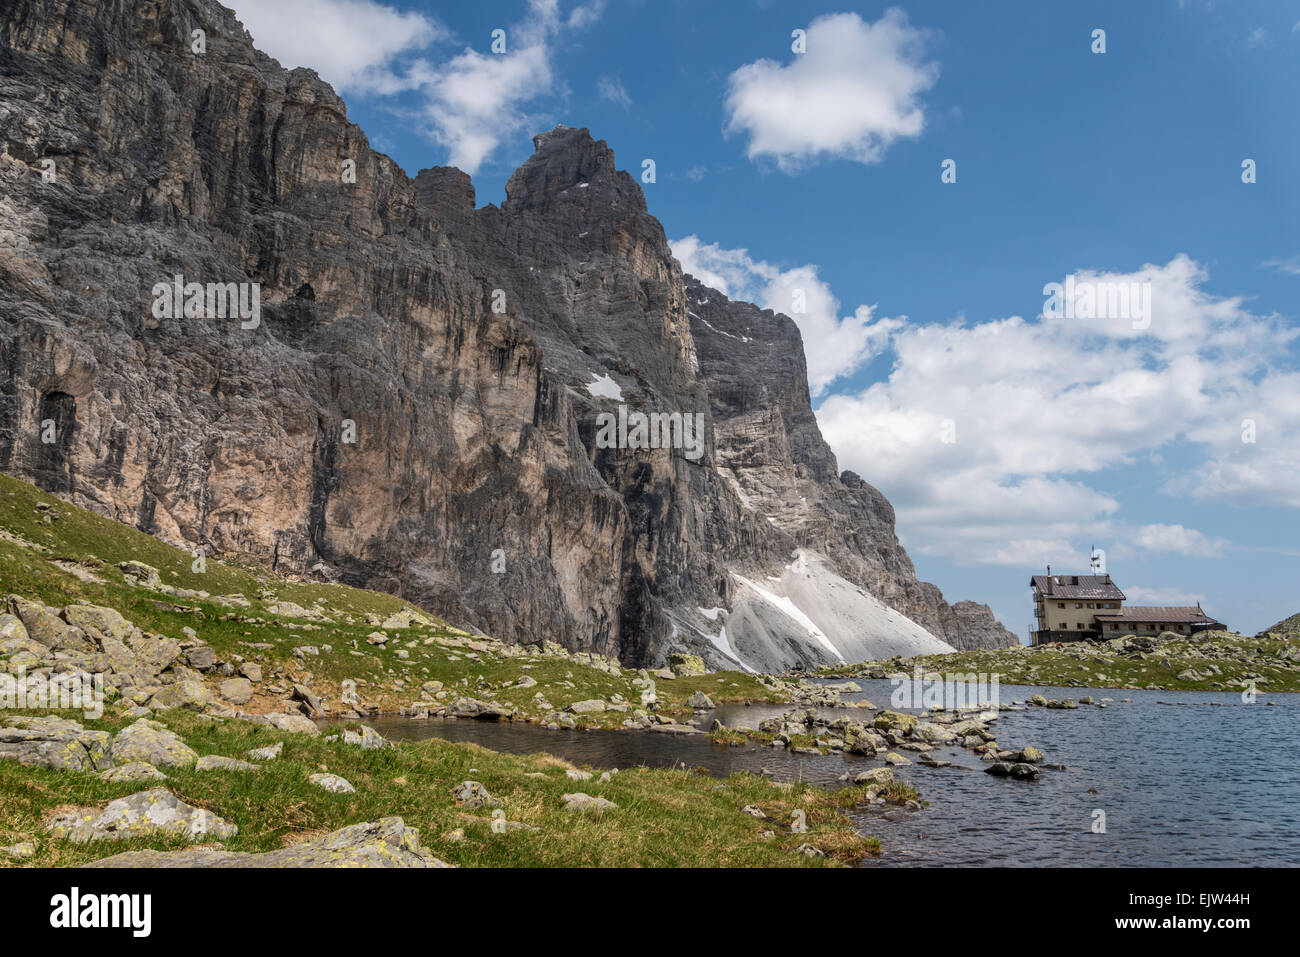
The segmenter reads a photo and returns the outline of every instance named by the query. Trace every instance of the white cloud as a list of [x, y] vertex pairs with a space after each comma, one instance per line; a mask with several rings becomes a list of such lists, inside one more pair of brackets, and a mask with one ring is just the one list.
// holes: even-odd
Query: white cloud
[[600, 19], [606, 6], [606, 0], [590, 0], [590, 2], [578, 5], [572, 9], [567, 20], [567, 25], [572, 29], [584, 29], [592, 25]]
[[727, 250], [715, 244], [705, 244], [694, 235], [669, 243], [684, 271], [733, 299], [747, 300], [790, 316], [797, 323], [804, 341], [810, 388], [814, 396], [822, 395], [832, 382], [857, 370], [886, 347], [892, 334], [905, 324], [904, 319], [875, 318], [875, 306], [859, 305], [851, 315], [841, 316], [840, 303], [812, 264], [785, 270], [751, 257], [745, 249]]
[[232, 0], [237, 15], [252, 36], [256, 46], [290, 68], [305, 66], [316, 70], [322, 78], [341, 91], [383, 89], [398, 81], [394, 68], [397, 57], [447, 37], [446, 30], [438, 21], [421, 13], [400, 11], [371, 0]]
[[[1053, 554], [1058, 565], [1072, 542], [1127, 543], [1127, 547], [1192, 554], [1218, 554], [1227, 544], [1178, 525], [1127, 526], [1119, 521], [1119, 502], [1078, 477], [1141, 462], [1151, 486], [1207, 499], [1300, 507], [1300, 376], [1281, 367], [1296, 360], [1289, 351], [1297, 333], [1274, 317], [1252, 314], [1241, 298], [1216, 296], [1205, 291], [1206, 270], [1183, 254], [1163, 266], [1147, 265], [1130, 274], [1080, 272], [1076, 277], [1152, 284], [1151, 324], [1142, 330], [1125, 320], [998, 319], [972, 325], [907, 325], [888, 334], [895, 361], [890, 377], [855, 394], [829, 396], [816, 411], [823, 431], [843, 466], [860, 472], [890, 496], [912, 548], [963, 562], [1041, 564]], [[1174, 448], [1189, 449], [1190, 469], [1161, 464], [1161, 454]], [[1242, 442], [1243, 421], [1254, 416], [1255, 442]]]
[[1283, 259], [1268, 260], [1260, 265], [1264, 268], [1272, 269], [1283, 274], [1296, 276], [1300, 276], [1300, 253]]
[[612, 102], [620, 106], [624, 109], [629, 109], [632, 101], [621, 80], [616, 77], [601, 77], [597, 84], [597, 91], [599, 99]]
[[536, 124], [536, 120], [523, 110], [525, 104], [552, 93], [554, 80], [549, 41], [562, 28], [558, 5], [554, 0], [530, 0], [525, 20], [506, 30], [506, 52], [501, 54], [468, 49], [420, 78], [420, 87], [427, 98], [424, 110], [430, 136], [450, 151], [449, 163], [474, 174], [503, 140]]
[[482, 37], [483, 51], [470, 47], [440, 62], [429, 53], [430, 44], [451, 39], [445, 28], [425, 15], [400, 11], [372, 0], [242, 0], [241, 15], [258, 45], [289, 65], [311, 66], [340, 90], [381, 97], [415, 93], [423, 100], [418, 112], [425, 134], [449, 151], [448, 163], [474, 174], [504, 140], [545, 121], [526, 111], [528, 105], [555, 93], [556, 80], [550, 43], [561, 31], [589, 28], [603, 13], [604, 0], [579, 4], [564, 17], [557, 0], [528, 0], [523, 20], [505, 29], [505, 53], [490, 52], [491, 37]]
[[1157, 524], [1141, 526], [1127, 533], [1121, 532], [1120, 542], [1148, 552], [1196, 557], [1213, 557], [1221, 554], [1227, 543], [1217, 539], [1211, 539], [1199, 531], [1177, 524]]
[[1187, 606], [1196, 605], [1206, 600], [1206, 596], [1202, 594], [1187, 592], [1177, 588], [1150, 588], [1139, 586], [1124, 586], [1123, 590], [1127, 600], [1131, 603], [1159, 606]]
[[1257, 48], [1268, 44], [1270, 36], [1267, 30], [1262, 27], [1258, 27], [1251, 30], [1247, 37], [1247, 45], [1251, 48]]
[[926, 120], [920, 96], [934, 85], [938, 76], [937, 64], [925, 61], [926, 32], [911, 26], [904, 11], [894, 8], [873, 23], [865, 22], [855, 12], [820, 16], [807, 27], [807, 50], [784, 65], [765, 58], [738, 68], [729, 78], [726, 132], [747, 134], [749, 159], [772, 158], [788, 172], [822, 157], [845, 158], [864, 163], [879, 162], [888, 146], [898, 138], [919, 136]]

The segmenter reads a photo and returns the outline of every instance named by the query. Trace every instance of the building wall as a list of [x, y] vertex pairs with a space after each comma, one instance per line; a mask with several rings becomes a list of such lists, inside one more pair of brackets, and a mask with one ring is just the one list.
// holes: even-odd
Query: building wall
[[1082, 601], [1043, 595], [1042, 602], [1045, 606], [1046, 620], [1041, 619], [1037, 627], [1055, 631], [1060, 630], [1078, 631], [1095, 629], [1096, 625], [1094, 620], [1097, 613], [1115, 613], [1122, 610], [1122, 602]]
[[1103, 638], [1107, 639], [1132, 634], [1158, 634], [1165, 631], [1169, 631], [1179, 634], [1191, 634], [1191, 627], [1188, 623], [1152, 622], [1116, 622], [1103, 625]]

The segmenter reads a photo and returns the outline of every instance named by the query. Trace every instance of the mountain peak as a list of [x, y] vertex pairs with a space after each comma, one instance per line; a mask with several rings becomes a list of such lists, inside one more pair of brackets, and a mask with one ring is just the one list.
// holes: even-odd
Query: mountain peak
[[616, 169], [613, 151], [604, 140], [594, 140], [588, 129], [559, 125], [549, 131], [533, 136], [535, 152], [510, 178], [506, 186], [507, 199], [504, 208], [514, 211], [525, 209], [544, 210], [556, 202], [571, 196], [574, 190], [591, 190], [597, 194], [609, 192], [611, 202], [622, 200], [643, 211], [646, 207], [641, 190], [629, 175]]

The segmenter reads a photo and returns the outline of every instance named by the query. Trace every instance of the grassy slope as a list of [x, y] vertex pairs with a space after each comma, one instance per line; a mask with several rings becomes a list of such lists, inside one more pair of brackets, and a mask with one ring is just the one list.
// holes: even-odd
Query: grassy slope
[[[1275, 657], [1278, 652], [1297, 641], [1271, 637], [1262, 639], [1217, 632], [1207, 640], [1168, 640], [1142, 658], [1128, 658], [1104, 653], [1085, 643], [1054, 648], [997, 649], [863, 664], [833, 669], [826, 673], [844, 676], [875, 671], [910, 673], [919, 664], [924, 671], [998, 674], [1001, 683], [1130, 689], [1191, 690], [1240, 690], [1240, 681], [1248, 675], [1258, 675], [1257, 686], [1260, 692], [1300, 692], [1300, 668], [1293, 662]], [[1195, 654], [1208, 648], [1224, 649], [1229, 657], [1205, 657]], [[1190, 668], [1202, 673], [1201, 679], [1177, 678]], [[1206, 676], [1206, 664], [1216, 665], [1222, 673]]]
[[[183, 711], [164, 711], [155, 716], [182, 735], [198, 753], [242, 757], [249, 748], [284, 740], [284, 754], [255, 774], [168, 768], [164, 787], [240, 826], [240, 833], [224, 845], [235, 851], [267, 850], [364, 820], [400, 814], [442, 860], [470, 866], [714, 866], [815, 865], [851, 862], [878, 852], [878, 842], [858, 835], [843, 811], [863, 799], [863, 787], [830, 792], [799, 783], [788, 788], [747, 773], [720, 780], [687, 771], [626, 768], [607, 783], [572, 781], [563, 774], [567, 763], [545, 755], [517, 756], [493, 753], [472, 745], [431, 740], [376, 752], [234, 720], [211, 720]], [[365, 615], [388, 616], [406, 605], [393, 596], [336, 585], [288, 581], [254, 566], [208, 560], [205, 573], [191, 570], [191, 555], [121, 524], [81, 510], [8, 476], [0, 475], [0, 594], [16, 593], [58, 606], [81, 600], [111, 606], [144, 629], [177, 637], [189, 625], [224, 658], [233, 653], [283, 669], [288, 680], [311, 672], [313, 688], [335, 699], [340, 678], [361, 679], [361, 697], [390, 709], [415, 700], [421, 681], [440, 679], [455, 692], [527, 706], [538, 690], [555, 706], [616, 692], [639, 701], [635, 671], [615, 675], [562, 657], [519, 654], [476, 638], [478, 661], [465, 656], [468, 635], [439, 621], [434, 628], [397, 632], [386, 650], [365, 644], [364, 636], [376, 630]], [[0, 760], [0, 846], [33, 839], [39, 851], [26, 865], [73, 865], [123, 850], [181, 846], [163, 837], [78, 847], [45, 839], [44, 823], [56, 808], [97, 804], [147, 788], [149, 783], [107, 782], [92, 774], [31, 769]], [[768, 699], [770, 692], [751, 676], [729, 672], [656, 683], [665, 710], [683, 710], [682, 701], [697, 689], [717, 699]], [[127, 585], [115, 564], [128, 559], [155, 566], [173, 587], [246, 596], [254, 607], [234, 610], [210, 599], [176, 598]], [[503, 802], [508, 819], [541, 827], [541, 832], [491, 833], [491, 810], [463, 811], [454, 805], [449, 789], [464, 778], [478, 780]], [[271, 616], [261, 594], [308, 606], [320, 598], [334, 623], [305, 631], [303, 621]], [[619, 809], [599, 816], [565, 812], [559, 796], [579, 790], [615, 801]], [[358, 789], [354, 795], [333, 795], [307, 782], [308, 774], [326, 770], [344, 776]], [[112, 731], [123, 727], [122, 706], [111, 705], [102, 720], [83, 723]], [[290, 651], [305, 644], [335, 648], [300, 663]], [[788, 826], [795, 808], [805, 811], [810, 832], [796, 835]], [[625, 714], [580, 718], [583, 725], [617, 726]], [[501, 689], [527, 673], [540, 683], [526, 691]], [[791, 852], [807, 842], [830, 855], [820, 860]], [[759, 820], [739, 810], [750, 803], [765, 809], [771, 820]], [[268, 642], [274, 649], [256, 652], [240, 642]], [[457, 827], [466, 833], [462, 842], [443, 836]], [[890, 799], [915, 796], [900, 786]], [[76, 563], [80, 576], [54, 562]], [[401, 647], [411, 654], [406, 662], [394, 654]], [[354, 638], [363, 656], [348, 654]], [[278, 697], [262, 702], [280, 708]]]
[[[786, 787], [749, 773], [721, 780], [683, 770], [624, 768], [608, 782], [570, 780], [563, 771], [570, 764], [546, 755], [515, 756], [495, 753], [469, 744], [432, 740], [373, 751], [233, 720], [209, 722], [186, 711], [161, 712], [157, 718], [179, 733], [198, 753], [242, 757], [248, 749], [284, 740], [284, 754], [257, 773], [166, 768], [167, 782], [105, 782], [94, 775], [23, 768], [12, 762], [0, 762], [0, 847], [28, 839], [36, 841], [39, 852], [24, 865], [74, 866], [118, 851], [186, 846], [175, 839], [153, 838], [73, 846], [44, 837], [43, 823], [55, 808], [101, 804], [157, 784], [241, 827], [238, 835], [223, 844], [232, 851], [266, 851], [354, 823], [396, 814], [420, 830], [422, 842], [444, 861], [469, 866], [795, 866], [852, 862], [879, 852], [879, 843], [856, 833], [844, 812], [864, 798], [866, 788], [854, 787], [832, 792], [801, 783]], [[465, 811], [455, 806], [449, 789], [466, 778], [481, 782], [502, 804], [508, 820], [540, 827], [540, 831], [491, 832], [491, 808]], [[618, 809], [595, 815], [564, 811], [560, 795], [578, 790], [617, 803]], [[308, 774], [328, 770], [356, 786], [356, 794], [331, 794], [307, 782]], [[808, 833], [791, 833], [789, 823], [795, 808], [806, 812]], [[827, 859], [810, 859], [792, 851], [807, 842], [828, 853]], [[124, 720], [108, 715], [87, 725], [116, 731]], [[759, 820], [740, 810], [756, 803], [771, 819]], [[464, 830], [464, 841], [445, 836], [454, 829]], [[0, 857], [0, 867], [15, 865]]]
[[[540, 691], [556, 709], [582, 699], [620, 694], [634, 703], [641, 699], [635, 672], [624, 670], [617, 676], [561, 657], [516, 654], [498, 643], [476, 640], [478, 660], [466, 656], [468, 635], [440, 621], [434, 629], [393, 630], [386, 648], [364, 642], [377, 626], [365, 623], [367, 613], [385, 618], [408, 605], [395, 596], [333, 584], [292, 581], [277, 577], [255, 565], [207, 560], [204, 573], [192, 571], [192, 555], [134, 529], [70, 505], [19, 480], [0, 474], [0, 595], [14, 593], [60, 607], [80, 600], [113, 607], [141, 628], [178, 638], [188, 625], [225, 660], [232, 654], [284, 669], [287, 680], [309, 678], [313, 690], [336, 704], [342, 678], [355, 679], [361, 700], [392, 712], [417, 700], [421, 683], [440, 679], [452, 693], [510, 703], [526, 713], [539, 716], [532, 697]], [[655, 683], [662, 711], [688, 712], [683, 703], [695, 690], [703, 690], [715, 700], [772, 700], [771, 692], [752, 676], [737, 672], [718, 673]], [[158, 568], [165, 584], [218, 596], [239, 593], [251, 601], [251, 609], [229, 608], [210, 599], [176, 598], [127, 585], [116, 565], [131, 559]], [[314, 626], [305, 619], [276, 618], [258, 596], [264, 593], [308, 607], [318, 600], [333, 624]], [[584, 715], [583, 725], [619, 727], [626, 714]], [[299, 661], [291, 654], [294, 647], [327, 645], [334, 650]], [[52, 561], [75, 562], [82, 571], [102, 581], [87, 581]], [[539, 683], [526, 691], [504, 687], [529, 674]], [[273, 644], [273, 650], [257, 651], [240, 642]], [[280, 711], [279, 700], [262, 700], [261, 707]], [[50, 525], [44, 518], [49, 511], [60, 516]]]

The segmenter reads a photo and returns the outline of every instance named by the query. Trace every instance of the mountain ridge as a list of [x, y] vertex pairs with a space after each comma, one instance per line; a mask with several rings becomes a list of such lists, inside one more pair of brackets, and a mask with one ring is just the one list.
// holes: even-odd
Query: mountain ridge
[[[684, 277], [638, 185], [587, 130], [561, 127], [535, 137], [535, 153], [510, 177], [504, 203], [475, 208], [473, 181], [461, 171], [439, 166], [409, 177], [347, 120], [345, 103], [311, 70], [286, 70], [256, 49], [231, 12], [207, 0], [165, 0], [138, 7], [18, 0], [0, 20], [0, 184], [0, 299], [6, 323], [0, 328], [0, 466], [78, 503], [188, 546], [407, 596], [464, 625], [514, 640], [548, 638], [634, 664], [658, 663], [675, 647], [700, 651], [712, 664], [731, 664], [706, 609], [730, 617], [741, 579], [780, 578], [805, 550], [822, 556], [827, 573], [911, 619], [934, 642], [918, 651], [1015, 641], [984, 606], [948, 605], [935, 585], [920, 582], [893, 531], [893, 507], [854, 473], [839, 474], [810, 409], [801, 338], [790, 318], [726, 300]], [[621, 403], [640, 410], [706, 414], [703, 455], [693, 462], [677, 449], [602, 449], [596, 441], [596, 416]], [[259, 283], [261, 323], [154, 319], [148, 290], [178, 274], [195, 281]], [[768, 668], [836, 662], [801, 621], [768, 603], [764, 627], [727, 636], [729, 652]], [[762, 327], [761, 367], [723, 334]], [[197, 27], [208, 31], [208, 54], [192, 55], [184, 39]], [[42, 443], [38, 423], [53, 421], [57, 441]], [[42, 181], [42, 159], [54, 159], [58, 179]], [[761, 379], [768, 397], [743, 383]], [[356, 183], [339, 174], [352, 161]]]

